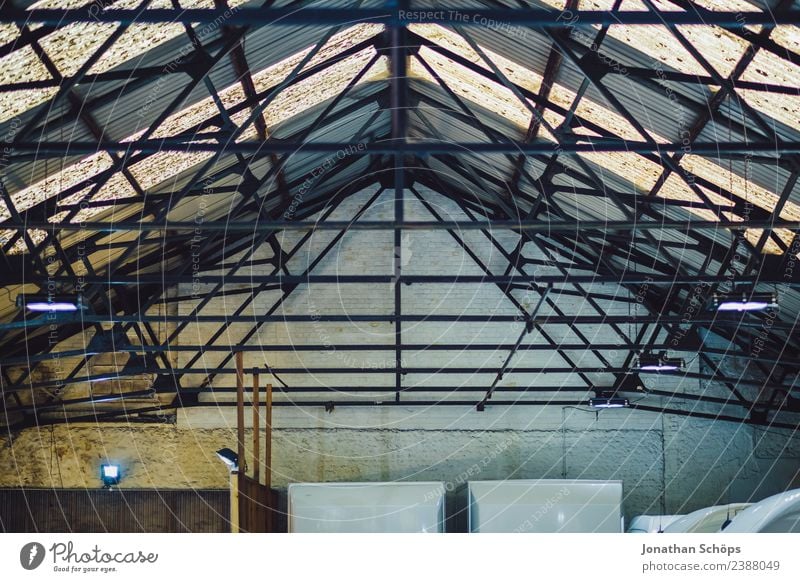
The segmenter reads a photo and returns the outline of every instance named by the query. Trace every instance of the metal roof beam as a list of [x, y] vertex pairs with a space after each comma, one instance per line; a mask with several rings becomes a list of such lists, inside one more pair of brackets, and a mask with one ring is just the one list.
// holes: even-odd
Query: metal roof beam
[[[124, 142], [103, 141], [98, 143], [75, 141], [27, 141], [14, 144], [14, 150], [20, 152], [39, 152], [38, 159], [47, 157], [96, 153], [98, 151], [115, 152], [130, 157], [133, 152], [154, 153], [169, 151], [188, 153], [197, 152], [228, 153], [249, 153], [264, 156], [274, 153], [290, 153], [298, 151], [317, 153], [334, 153], [341, 150], [352, 151], [352, 155], [392, 155], [396, 153], [421, 155], [470, 153], [523, 154], [553, 154], [559, 146], [551, 142], [526, 143], [509, 141], [497, 143], [483, 142], [444, 143], [415, 140], [397, 143], [388, 139], [374, 143], [354, 142], [323, 142], [319, 141], [299, 142], [292, 140], [274, 140], [270, 142], [248, 141], [221, 144], [196, 141], [191, 139], [166, 137], [155, 139], [143, 139]], [[648, 141], [632, 141], [616, 138], [585, 136], [575, 136], [574, 141], [562, 143], [560, 153], [565, 154], [622, 152], [633, 153], [669, 153], [685, 151], [685, 145], [681, 142], [659, 143]], [[692, 147], [692, 153], [699, 155], [713, 155], [735, 153], [746, 154], [760, 152], [779, 155], [800, 153], [800, 141], [788, 140], [776, 144], [772, 142], [695, 142]], [[26, 154], [9, 154], [10, 162], [26, 160]]]
[[[403, 367], [403, 373], [424, 375], [439, 374], [446, 375], [477, 374], [496, 375], [501, 373], [508, 374], [597, 374], [622, 375], [630, 373], [631, 369], [626, 367], [596, 366], [577, 366], [570, 365], [547, 367], [540, 366], [462, 367]], [[638, 375], [677, 378], [685, 380], [695, 380], [759, 388], [782, 390], [786, 390], [785, 385], [766, 383], [760, 380], [743, 378], [731, 379], [717, 372], [709, 373], [687, 372], [655, 372], [637, 371]], [[274, 374], [311, 375], [321, 374], [340, 375], [365, 375], [374, 376], [395, 374], [395, 368], [347, 367], [270, 367], [269, 372]], [[109, 372], [84, 376], [31, 382], [17, 388], [5, 387], [5, 392], [28, 390], [40, 390], [87, 382], [108, 381]], [[175, 377], [170, 373], [158, 368], [142, 368], [130, 368], [121, 379], [143, 375], [165, 375], [171, 380]], [[197, 375], [207, 373], [201, 368], [178, 367], [173, 370], [177, 377], [188, 374]], [[235, 375], [238, 371], [234, 368], [220, 366], [214, 369], [210, 377]], [[374, 386], [365, 387], [364, 391], [396, 391], [395, 385]], [[742, 397], [737, 403], [748, 408], [753, 404]], [[598, 383], [590, 383], [581, 389], [591, 391]], [[210, 382], [202, 382], [200, 388], [211, 386]], [[317, 391], [324, 392], [326, 387], [322, 386], [317, 387]], [[515, 386], [518, 391], [525, 390]], [[424, 392], [424, 386], [419, 389]]]
[[[236, 345], [246, 345], [249, 341], [280, 307], [303, 282], [308, 280], [311, 272], [341, 240], [349, 230], [346, 226], [329, 242], [301, 274], [297, 276], [298, 282], [292, 285], [288, 285], [284, 288], [282, 296], [267, 310], [265, 317], [247, 318], [247, 322], [253, 322], [254, 324], [250, 331], [246, 333], [242, 339], [238, 341]], [[256, 297], [256, 293], [244, 300], [233, 316], [220, 320], [224, 323], [216, 332], [209, 337], [208, 343], [214, 343], [236, 319]], [[372, 205], [384, 191], [379, 189], [356, 213], [351, 220], [351, 224], [356, 222]], [[202, 385], [208, 385], [216, 375], [218, 370], [228, 362], [233, 356], [234, 351], [226, 355], [216, 369], [207, 372]], [[188, 362], [189, 366], [196, 362], [203, 356], [200, 352]], [[301, 248], [309, 237], [307, 235], [295, 246], [295, 250]], [[168, 339], [168, 343], [177, 338], [177, 333]], [[195, 315], [195, 321], [206, 316]], [[337, 205], [331, 205], [331, 213]], [[313, 321], [313, 315], [309, 317], [309, 321]]]
[[484, 9], [454, 8], [404, 10], [396, 8], [327, 8], [313, 7], [306, 9], [269, 8], [255, 9], [240, 8], [222, 9], [135, 9], [101, 10], [91, 7], [68, 9], [38, 9], [26, 10], [10, 7], [0, 12], [0, 23], [37, 23], [58, 26], [79, 22], [96, 23], [171, 23], [180, 22], [196, 24], [224, 23], [230, 26], [277, 26], [312, 25], [331, 26], [351, 25], [358, 22], [402, 26], [418, 23], [457, 23], [464, 26], [485, 26], [492, 21], [536, 28], [588, 27], [594, 25], [660, 25], [670, 27], [685, 25], [712, 25], [734, 29], [755, 25], [770, 27], [785, 24], [795, 24], [800, 18], [800, 10], [723, 12], [709, 10], [693, 5], [692, 10], [685, 12], [625, 11], [565, 11], [531, 8]]
[[[435, 222], [431, 221], [406, 221], [402, 223], [391, 221], [362, 221], [352, 226], [353, 230], [393, 230], [397, 228], [417, 230], [443, 230], [458, 228], [473, 230], [492, 227], [517, 231], [533, 232], [610, 231], [616, 230], [625, 231], [679, 230], [684, 232], [698, 230], [728, 230], [735, 231], [766, 228], [796, 230], [800, 229], [800, 220], [747, 220], [741, 221], [719, 220], [666, 220], [661, 221], [611, 220], [607, 221], [591, 220], [584, 221], [564, 220], [543, 221], [539, 220], [514, 220], [502, 219], [477, 223], [458, 221]], [[103, 222], [65, 223], [56, 225], [58, 229], [66, 231], [95, 231], [108, 233], [134, 231], [138, 232], [159, 231], [193, 231], [196, 227], [203, 231], [259, 232], [281, 230], [339, 230], [348, 223], [340, 221], [331, 221], [320, 223], [313, 221], [288, 222], [272, 220], [255, 223], [240, 221], [207, 221], [200, 225], [189, 221], [164, 222], [160, 221], [144, 222], [124, 220], [117, 222]], [[0, 223], [2, 229], [16, 230], [53, 228], [54, 223], [30, 222], [26, 225]]]
[[[199, 315], [192, 317], [190, 323], [274, 323], [309, 322], [336, 323], [347, 322], [394, 322], [399, 317], [388, 314], [367, 314], [333, 315], [324, 314], [302, 315], [289, 314], [243, 315]], [[74, 323], [128, 323], [157, 322], [166, 323], [187, 322], [187, 317], [182, 315], [102, 314], [81, 315], [66, 315], [54, 317], [40, 316], [17, 322], [0, 323], [0, 329], [31, 328]], [[573, 324], [577, 325], [659, 323], [680, 323], [683, 317], [676, 315], [550, 315], [531, 320], [534, 324], [547, 325]], [[482, 315], [402, 314], [399, 319], [408, 322], [432, 322], [497, 323], [520, 322], [519, 315], [486, 314]], [[710, 312], [708, 316], [699, 321], [707, 326], [729, 323], [736, 326], [760, 328], [762, 324], [760, 320], [754, 321], [745, 315], [732, 315], [730, 321], [718, 314]], [[367, 276], [349, 283], [362, 283], [378, 282], [388, 284], [394, 282], [394, 276], [385, 277], [377, 282], [375, 277]], [[794, 330], [792, 324], [774, 324], [773, 329]], [[473, 284], [480, 282], [476, 276]]]

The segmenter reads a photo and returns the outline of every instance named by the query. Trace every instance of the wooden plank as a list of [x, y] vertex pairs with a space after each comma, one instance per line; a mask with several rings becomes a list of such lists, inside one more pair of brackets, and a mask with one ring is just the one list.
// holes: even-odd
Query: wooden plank
[[239, 533], [241, 524], [243, 518], [242, 513], [242, 509], [240, 506], [240, 492], [245, 475], [239, 471], [232, 471], [230, 474], [230, 504], [231, 526], [231, 533]]
[[219, 490], [177, 490], [127, 489], [123, 491], [100, 489], [40, 489], [0, 488], [0, 533], [71, 533], [77, 531], [92, 533], [175, 533], [182, 532], [227, 533], [228, 494]]
[[267, 384], [265, 398], [265, 484], [267, 488], [271, 488], [272, 446], [272, 384]]
[[253, 458], [254, 462], [253, 473], [253, 480], [260, 483], [260, 421], [259, 382], [259, 373], [257, 367], [253, 372], [253, 390], [252, 401], [253, 423]]
[[236, 363], [237, 406], [237, 431], [239, 472], [245, 475], [246, 469], [244, 418], [244, 388], [243, 365], [243, 352], [237, 352], [235, 357]]
[[265, 398], [265, 503], [267, 504], [266, 515], [266, 531], [270, 533], [273, 532], [273, 513], [276, 508], [276, 498], [272, 493], [271, 487], [272, 461], [272, 384], [267, 384]]

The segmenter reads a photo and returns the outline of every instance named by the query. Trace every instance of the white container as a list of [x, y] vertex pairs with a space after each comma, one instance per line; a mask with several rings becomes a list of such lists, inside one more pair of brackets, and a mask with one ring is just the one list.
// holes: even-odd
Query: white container
[[627, 533], [656, 533], [663, 532], [671, 524], [675, 521], [685, 516], [682, 515], [657, 515], [653, 516], [645, 515], [641, 515], [633, 518], [628, 526]]
[[572, 533], [619, 533], [623, 532], [622, 511], [622, 481], [571, 480], [542, 480], [472, 481], [468, 483], [469, 532], [520, 533], [553, 533], [557, 532]]
[[722, 533], [800, 533], [800, 488], [772, 496], [752, 505], [740, 513]]
[[731, 504], [715, 506], [701, 509], [686, 515], [677, 520], [664, 529], [664, 533], [718, 533], [728, 518], [732, 519], [739, 513], [746, 509], [751, 504], [743, 503], [735, 503]]
[[288, 532], [295, 533], [325, 532], [333, 533], [435, 533], [444, 531], [445, 515], [444, 499], [445, 485], [441, 482], [392, 482], [388, 483], [314, 483], [290, 484], [288, 488]]

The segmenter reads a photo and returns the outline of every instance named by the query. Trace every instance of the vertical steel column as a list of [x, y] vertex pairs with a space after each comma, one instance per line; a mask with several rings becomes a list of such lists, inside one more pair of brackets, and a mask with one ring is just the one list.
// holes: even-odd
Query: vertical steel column
[[[390, 30], [391, 93], [390, 98], [392, 129], [392, 143], [398, 146], [405, 142], [407, 131], [407, 113], [408, 91], [406, 75], [407, 69], [407, 37], [405, 25], [395, 24]], [[397, 226], [394, 230], [394, 308], [396, 316], [395, 323], [395, 401], [399, 402], [402, 382], [402, 298], [402, 286], [401, 282], [403, 254], [402, 249], [402, 229]], [[397, 225], [404, 221], [404, 190], [405, 186], [404, 165], [405, 161], [402, 152], [394, 153], [394, 218]], [[392, 0], [389, 7], [404, 10], [408, 8], [409, 0]]]

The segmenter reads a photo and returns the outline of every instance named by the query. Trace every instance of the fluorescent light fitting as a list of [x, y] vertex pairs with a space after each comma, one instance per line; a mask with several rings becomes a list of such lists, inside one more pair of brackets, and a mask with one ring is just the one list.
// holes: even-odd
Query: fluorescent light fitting
[[238, 471], [238, 454], [229, 448], [225, 447], [215, 452], [223, 462], [228, 466], [231, 471]]
[[603, 409], [612, 408], [625, 408], [629, 407], [629, 400], [625, 398], [615, 397], [597, 397], [589, 399], [589, 406], [593, 408]]
[[19, 294], [16, 299], [16, 305], [20, 308], [25, 308], [30, 311], [39, 312], [73, 312], [86, 309], [86, 305], [82, 294], [72, 295], [42, 294]]
[[107, 463], [101, 465], [101, 479], [106, 487], [118, 484], [121, 478], [121, 473], [120, 466], [116, 464]]
[[744, 293], [722, 294], [714, 294], [713, 303], [717, 311], [735, 311], [739, 312], [752, 311], [762, 311], [769, 308], [778, 306], [776, 293], [752, 293], [742, 292]]
[[639, 355], [638, 369], [642, 371], [676, 371], [684, 368], [684, 360], [679, 358], [668, 358], [665, 351], [658, 354], [647, 353]]

